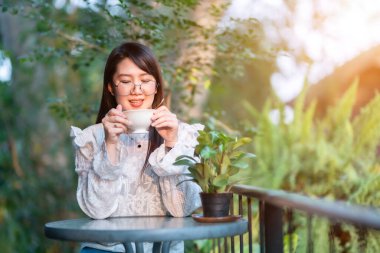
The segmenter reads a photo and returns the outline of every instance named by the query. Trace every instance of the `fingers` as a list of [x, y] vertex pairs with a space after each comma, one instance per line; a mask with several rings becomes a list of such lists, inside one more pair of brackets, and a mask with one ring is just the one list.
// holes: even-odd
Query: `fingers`
[[[128, 129], [124, 124], [115, 122], [109, 122], [105, 121], [107, 122], [103, 122], [104, 128], [105, 128], [111, 133], [115, 132], [116, 129], [120, 129], [121, 132], [125, 132], [125, 134], [128, 130]], [[120, 131], [119, 130], [116, 131], [117, 132], [118, 132]]]
[[106, 116], [105, 119], [107, 123], [116, 123], [121, 124], [125, 126], [127, 126], [131, 123], [124, 117], [126, 116]]
[[161, 106], [161, 107], [157, 109], [152, 117], [152, 124], [151, 124], [153, 127], [160, 128], [164, 127], [175, 128], [179, 125], [178, 124], [177, 116], [169, 111], [165, 106]]
[[167, 107], [163, 105], [164, 106], [161, 106], [155, 109], [154, 115], [155, 114], [159, 112], [165, 111], [170, 112], [170, 111]]
[[121, 108], [118, 107], [122, 105], [118, 105], [116, 108], [113, 108], [110, 110], [109, 111], [106, 115], [107, 116], [117, 116], [124, 117], [124, 115], [121, 109]]
[[122, 124], [126, 126], [130, 123], [129, 122], [126, 118], [122, 111], [122, 106], [119, 104], [116, 108], [112, 108], [106, 115], [103, 120], [105, 120], [106, 123], [118, 123]]
[[160, 128], [165, 127], [174, 128], [178, 126], [178, 121], [175, 115], [174, 116], [170, 115], [166, 115], [157, 119], [151, 124], [153, 127]]
[[165, 115], [170, 114], [175, 116], [176, 118], [176, 115], [170, 112], [168, 108], [166, 106], [162, 106], [158, 108], [154, 111], [152, 118], [153, 123], [155, 121], [159, 118]]
[[103, 119], [102, 122], [104, 126], [104, 127], [110, 134], [114, 133], [118, 133], [127, 132], [127, 128], [125, 124], [124, 123], [120, 123], [113, 121], [108, 121], [105, 119]]
[[104, 127], [106, 133], [106, 137], [115, 140], [119, 134], [128, 132], [127, 131], [127, 126], [129, 123], [125, 116], [122, 112], [122, 107], [123, 106], [119, 105], [115, 108], [112, 108], [105, 116], [102, 120], [102, 123]]
[[106, 143], [117, 143], [118, 141], [118, 136], [123, 133], [125, 133], [127, 132], [127, 128], [122, 124], [118, 123], [110, 122], [107, 117], [104, 117], [102, 120], [103, 127], [104, 127]]

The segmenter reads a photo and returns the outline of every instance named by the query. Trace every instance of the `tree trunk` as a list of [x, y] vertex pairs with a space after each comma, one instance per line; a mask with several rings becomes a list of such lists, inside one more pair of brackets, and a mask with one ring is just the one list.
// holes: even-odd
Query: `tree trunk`
[[[216, 50], [215, 45], [215, 32], [210, 37], [206, 38], [202, 34], [201, 28], [191, 41], [184, 41], [180, 46], [180, 55], [177, 62], [179, 66], [180, 66], [186, 62], [197, 62], [197, 66], [202, 69], [199, 71], [193, 71], [192, 76], [197, 80], [196, 87], [197, 91], [194, 96], [194, 106], [183, 104], [181, 110], [187, 113], [183, 116], [188, 119], [191, 118], [200, 118], [202, 115], [203, 107], [207, 99], [209, 90], [205, 86], [206, 78], [212, 75], [212, 66], [214, 62]], [[200, 1], [200, 2], [191, 15], [191, 19], [201, 26], [205, 29], [210, 29], [216, 31], [216, 28], [223, 14], [223, 11], [218, 16], [212, 14], [212, 5], [219, 9], [219, 8], [223, 8], [223, 5], [227, 4], [228, 0], [212, 0], [208, 1]], [[192, 89], [185, 89], [186, 96], [191, 96]]]

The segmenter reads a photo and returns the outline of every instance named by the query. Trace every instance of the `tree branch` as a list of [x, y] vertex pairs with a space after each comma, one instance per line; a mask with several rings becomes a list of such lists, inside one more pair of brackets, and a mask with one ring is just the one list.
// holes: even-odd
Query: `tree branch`
[[17, 150], [13, 136], [9, 134], [8, 141], [8, 143], [12, 159], [12, 164], [15, 171], [16, 175], [20, 177], [24, 177], [24, 173], [20, 165], [18, 155]]
[[105, 49], [96, 45], [79, 38], [74, 37], [68, 34], [58, 30], [56, 33], [66, 39], [77, 44], [81, 44], [88, 48], [95, 49], [100, 51], [104, 51]]

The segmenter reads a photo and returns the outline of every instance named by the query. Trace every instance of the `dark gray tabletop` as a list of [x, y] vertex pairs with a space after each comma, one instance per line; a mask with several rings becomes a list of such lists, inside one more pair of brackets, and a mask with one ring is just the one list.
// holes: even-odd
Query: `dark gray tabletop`
[[88, 242], [151, 242], [164, 241], [191, 240], [217, 238], [232, 236], [242, 234], [246, 232], [248, 228], [248, 222], [242, 218], [234, 222], [218, 223], [200, 223], [195, 221], [190, 217], [181, 218], [165, 217], [122, 217], [120, 218], [111, 218], [100, 220], [95, 220], [87, 218], [57, 221], [45, 224], [45, 235], [52, 239]]

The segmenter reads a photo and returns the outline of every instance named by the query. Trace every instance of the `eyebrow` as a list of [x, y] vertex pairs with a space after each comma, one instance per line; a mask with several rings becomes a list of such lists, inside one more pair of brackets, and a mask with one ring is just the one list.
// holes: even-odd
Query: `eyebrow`
[[[120, 74], [116, 77], [119, 77], [117, 78], [125, 76], [127, 77], [131, 77], [134, 75], [128, 74], [122, 74], [124, 73]], [[152, 76], [153, 78], [153, 75], [146, 73], [142, 73], [144, 74], [140, 74], [139, 77], [146, 76]]]

